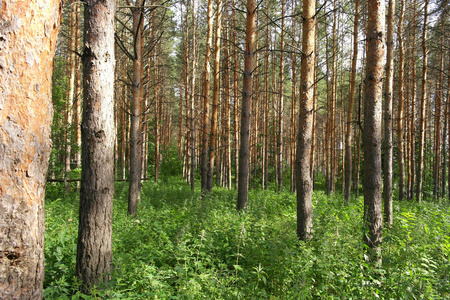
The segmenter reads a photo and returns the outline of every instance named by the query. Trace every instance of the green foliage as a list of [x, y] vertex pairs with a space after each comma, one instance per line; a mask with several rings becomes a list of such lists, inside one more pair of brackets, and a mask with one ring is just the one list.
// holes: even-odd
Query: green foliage
[[[145, 181], [137, 218], [127, 217], [127, 182], [117, 183], [114, 207], [113, 240], [113, 278], [107, 288], [96, 291], [97, 297], [115, 299], [374, 299], [448, 299], [450, 295], [449, 271], [450, 239], [450, 213], [445, 203], [394, 203], [394, 227], [384, 230], [383, 255], [383, 267], [374, 269], [364, 261], [362, 219], [362, 198], [356, 199], [347, 207], [339, 195], [328, 197], [322, 192], [314, 192], [314, 239], [309, 242], [299, 242], [296, 236], [296, 197], [292, 193], [255, 190], [250, 191], [248, 211], [240, 214], [235, 211], [236, 192], [218, 188], [202, 199], [198, 191], [192, 192], [181, 177], [166, 175], [160, 183]], [[46, 206], [46, 265], [45, 298], [50, 299], [85, 299], [90, 298], [77, 292], [78, 283], [74, 277], [78, 198], [73, 195], [65, 196], [50, 185]]]

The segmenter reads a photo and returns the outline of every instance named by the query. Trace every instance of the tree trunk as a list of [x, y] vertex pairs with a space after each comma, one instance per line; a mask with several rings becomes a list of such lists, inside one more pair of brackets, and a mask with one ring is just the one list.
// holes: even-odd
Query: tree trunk
[[388, 226], [392, 226], [393, 222], [392, 191], [393, 167], [393, 124], [392, 120], [393, 94], [393, 88], [394, 74], [393, 70], [394, 58], [393, 56], [394, 52], [394, 39], [393, 41], [394, 31], [395, 0], [389, 0], [387, 20], [387, 47], [386, 70], [385, 95], [384, 123], [385, 127], [384, 133], [385, 147], [383, 171], [384, 179], [383, 177], [384, 184], [383, 188], [384, 210], [384, 220]]
[[66, 179], [65, 186], [66, 192], [70, 191], [71, 184], [67, 180], [70, 176], [71, 169], [72, 139], [72, 134], [73, 116], [74, 112], [73, 107], [75, 103], [76, 68], [76, 29], [77, 24], [76, 19], [77, 19], [76, 14], [77, 13], [75, 1], [71, 0], [68, 25], [69, 34], [68, 49], [68, 66], [67, 70], [68, 86], [65, 117], [66, 125], [66, 133], [65, 142], [66, 146], [65, 153], [65, 167], [64, 178]]
[[443, 133], [442, 150], [442, 155], [441, 186], [441, 196], [444, 198], [446, 194], [446, 174], [447, 170], [446, 157], [447, 154], [446, 145], [447, 144], [445, 138], [447, 136], [448, 118], [448, 103], [446, 103], [443, 117], [444, 119]]
[[[268, 162], [269, 158], [268, 152], [269, 144], [269, 51], [265, 51], [264, 54], [264, 111], [263, 115], [264, 133], [263, 150], [262, 169], [262, 188], [263, 190], [267, 189], [268, 185], [268, 172], [269, 166]], [[269, 26], [267, 25], [265, 29], [265, 46], [270, 49], [269, 38]], [[269, 0], [266, 3], [266, 10], [265, 12], [266, 16], [265, 20], [268, 25], [269, 21]]]
[[214, 165], [216, 154], [216, 149], [215, 149], [217, 137], [218, 129], [218, 116], [219, 94], [220, 66], [220, 54], [221, 30], [222, 4], [221, 0], [217, 0], [217, 13], [216, 20], [215, 43], [214, 47], [213, 88], [213, 95], [211, 115], [211, 128], [209, 144], [209, 155], [208, 174], [207, 188], [208, 192], [212, 192], [213, 183], [214, 169]]
[[425, 0], [424, 19], [422, 41], [423, 66], [422, 71], [422, 91], [420, 111], [419, 128], [419, 136], [418, 157], [416, 177], [417, 181], [416, 186], [416, 201], [421, 203], [422, 197], [423, 176], [424, 160], [425, 136], [425, 131], [427, 100], [427, 67], [428, 61], [427, 44], [426, 46], [427, 38], [427, 30], [428, 8], [428, 0]]
[[112, 258], [112, 212], [114, 189], [114, 143], [115, 139], [114, 116], [114, 75], [115, 64], [114, 51], [114, 23], [115, 1], [109, 0], [100, 2], [88, 0], [85, 5], [84, 11], [85, 25], [85, 47], [82, 59], [84, 68], [84, 104], [82, 126], [82, 166], [80, 200], [78, 237], [76, 267], [76, 274], [82, 284], [81, 290], [88, 293], [91, 288], [107, 282], [110, 278]]
[[[226, 36], [224, 48], [224, 58], [223, 65], [224, 73], [223, 77], [224, 93], [224, 118], [223, 123], [224, 131], [224, 164], [225, 168], [224, 173], [224, 178], [223, 185], [231, 190], [232, 186], [231, 175], [231, 147], [230, 130], [231, 126], [230, 111], [231, 102], [230, 101], [231, 90], [230, 79], [230, 67], [229, 69], [230, 61], [230, 54], [229, 47], [230, 49], [229, 38], [229, 32], [226, 28], [225, 34]], [[226, 21], [229, 21], [229, 16]]]
[[332, 71], [331, 80], [331, 103], [330, 110], [331, 114], [330, 119], [330, 179], [330, 192], [335, 193], [336, 178], [337, 164], [336, 151], [337, 153], [336, 144], [336, 126], [337, 104], [337, 61], [336, 57], [337, 45], [337, 11], [338, 9], [337, 4], [337, 0], [333, 0], [333, 13], [332, 46], [332, 56], [331, 60], [332, 65], [331, 67]]
[[364, 155], [364, 225], [368, 231], [364, 235], [364, 241], [368, 248], [368, 254], [371, 261], [377, 263], [381, 263], [382, 223], [382, 207], [381, 203], [382, 189], [381, 154], [381, 120], [382, 94], [383, 92], [382, 83], [384, 63], [385, 2], [381, 0], [368, 0], [368, 17], [367, 38], [368, 42], [366, 70], [366, 79], [364, 109], [364, 131], [363, 135]]
[[213, 18], [213, 0], [208, 0], [207, 15], [207, 25], [206, 48], [204, 71], [203, 101], [202, 142], [201, 165], [201, 188], [202, 192], [208, 191], [208, 139], [210, 132], [209, 109], [210, 101], [210, 73], [211, 67], [210, 62], [212, 42]]
[[[450, 104], [450, 88], [448, 88], [447, 92], [447, 124], [449, 127], [448, 132], [450, 133], [450, 108], [448, 108], [448, 107]], [[448, 195], [450, 201], [450, 174], [448, 176]], [[450, 74], [450, 48], [449, 46], [448, 56], [449, 54], [448, 69], [448, 74]], [[448, 161], [448, 169], [450, 173], [450, 151], [449, 150]], [[450, 76], [448, 76], [448, 82], [447, 86], [450, 87]], [[448, 135], [448, 143], [450, 147], [450, 135], [449, 133]], [[450, 35], [449, 37], [449, 44], [450, 42]]]
[[398, 158], [399, 174], [399, 201], [403, 201], [405, 194], [405, 188], [404, 153], [403, 149], [404, 145], [403, 140], [404, 131], [403, 133], [404, 103], [404, 59], [403, 36], [403, 25], [404, 13], [405, 9], [404, 0], [400, 0], [401, 4], [399, 20], [398, 27], [398, 39], [399, 43], [398, 47], [399, 55], [398, 88], [398, 104], [397, 127]]
[[284, 134], [283, 130], [284, 124], [283, 120], [284, 108], [284, 66], [285, 62], [284, 55], [284, 40], [285, 30], [284, 26], [285, 22], [285, 0], [281, 0], [281, 16], [280, 51], [280, 62], [279, 81], [280, 79], [279, 88], [279, 93], [277, 109], [278, 109], [278, 116], [277, 120], [278, 124], [277, 140], [278, 170], [278, 189], [282, 191], [283, 183], [283, 153], [284, 149], [283, 140], [284, 140], [283, 135]]
[[360, 4], [359, 0], [355, 0], [355, 15], [353, 31], [353, 53], [351, 69], [350, 76], [350, 83], [349, 100], [347, 118], [345, 144], [345, 190], [344, 195], [346, 204], [348, 204], [350, 199], [351, 191], [352, 167], [352, 120], [353, 116], [354, 102], [356, 83], [356, 72], [358, 53], [358, 30], [359, 26]]
[[315, 62], [315, 54], [316, 8], [315, 0], [303, 0], [303, 30], [301, 68], [300, 91], [301, 96], [299, 110], [299, 130], [297, 146], [296, 175], [297, 197], [297, 236], [302, 240], [307, 240], [312, 238], [312, 229], [313, 225], [312, 218], [312, 183], [310, 163], [312, 141], [313, 109], [313, 104], [315, 100], [314, 90]]
[[131, 8], [132, 12], [134, 44], [133, 71], [132, 93], [131, 108], [130, 138], [129, 183], [128, 210], [128, 214], [132, 216], [137, 216], [137, 205], [140, 200], [141, 195], [141, 176], [142, 170], [141, 166], [142, 154], [142, 149], [141, 145], [142, 141], [142, 124], [141, 120], [142, 114], [142, 107], [141, 103], [142, 99], [142, 49], [143, 15], [141, 6], [143, 5], [143, 0], [136, 0], [136, 7]]
[[[411, 51], [410, 56], [411, 71], [410, 86], [411, 84], [410, 91], [410, 107], [411, 111], [410, 116], [409, 133], [409, 157], [408, 164], [409, 162], [408, 171], [408, 200], [412, 200], [414, 197], [414, 183], [416, 175], [415, 160], [416, 162], [415, 141], [415, 121], [416, 93], [416, 52], [415, 48], [416, 42], [416, 26], [413, 26], [412, 31]], [[412, 24], [416, 24], [416, 5], [417, 1], [415, 0], [413, 1]]]
[[160, 153], [161, 135], [160, 124], [162, 121], [162, 109], [160, 85], [161, 85], [159, 73], [159, 67], [158, 56], [155, 52], [153, 59], [154, 65], [153, 64], [154, 92], [154, 102], [155, 106], [154, 117], [154, 141], [155, 139], [154, 148], [155, 175], [154, 179], [157, 183], [159, 178], [160, 158]]
[[439, 198], [438, 197], [440, 181], [440, 177], [441, 151], [441, 113], [442, 105], [441, 105], [443, 93], [443, 81], [444, 59], [444, 34], [445, 36], [444, 22], [441, 23], [440, 54], [440, 61], [439, 72], [435, 102], [435, 106], [434, 139], [434, 148], [435, 152], [434, 159], [434, 187], [433, 194], [435, 199]]
[[[289, 147], [290, 153], [289, 160], [291, 172], [290, 173], [290, 190], [292, 193], [296, 192], [295, 173], [296, 147], [296, 138], [297, 130], [296, 132], [297, 114], [297, 91], [296, 87], [297, 75], [296, 71], [297, 67], [297, 56], [296, 52], [291, 54], [292, 68], [292, 81], [291, 96], [292, 100], [291, 105], [290, 128]], [[296, 19], [293, 19], [292, 30], [292, 45], [296, 45], [295, 36], [296, 38], [296, 28], [297, 24]], [[292, 14], [295, 14], [296, 4], [294, 0], [292, 2]]]
[[26, 3], [6, 0], [0, 6], [0, 46], [2, 58], [0, 62], [0, 132], [0, 285], [0, 299], [41, 299], [44, 277], [44, 202], [47, 171], [51, 146], [51, 124], [53, 116], [51, 90], [53, 61], [61, 13], [60, 1], [31, 1]]
[[246, 31], [244, 68], [243, 91], [240, 138], [241, 138], [241, 146], [239, 150], [239, 172], [237, 209], [242, 210], [247, 207], [248, 197], [249, 160], [249, 149], [251, 106], [253, 74], [253, 60], [255, 49], [254, 45], [255, 41], [256, 6], [256, 0], [247, 0], [246, 11], [247, 11], [246, 26]]
[[[239, 178], [239, 166], [238, 168], [239, 162], [239, 141], [238, 112], [238, 81], [239, 67], [238, 50], [235, 46], [233, 56], [234, 60], [233, 83], [234, 104], [233, 109], [234, 133], [233, 137], [233, 141], [235, 152], [234, 150], [235, 170], [235, 178], [236, 186], [238, 186]], [[236, 19], [237, 19], [235, 10], [233, 10], [233, 44], [237, 46], [237, 32]]]
[[[81, 115], [82, 111], [81, 109], [82, 105], [81, 80], [81, 70], [80, 57], [75, 55], [76, 61], [76, 74], [75, 91], [74, 114], [75, 139], [77, 147], [77, 150], [75, 154], [76, 167], [78, 168], [81, 167], [81, 120]], [[79, 50], [80, 38], [81, 34], [80, 29], [80, 4], [75, 2], [76, 16], [76, 29], [75, 50]], [[77, 189], [81, 188], [78, 181], [77, 183]]]

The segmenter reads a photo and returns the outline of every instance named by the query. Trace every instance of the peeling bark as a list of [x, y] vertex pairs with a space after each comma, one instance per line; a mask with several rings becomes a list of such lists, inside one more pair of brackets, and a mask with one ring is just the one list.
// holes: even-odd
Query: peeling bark
[[53, 60], [61, 13], [60, 1], [56, 0], [18, 2], [6, 0], [0, 7], [0, 299], [41, 299], [44, 277], [44, 255], [43, 251], [44, 227], [44, 202], [46, 178], [51, 145], [50, 136], [51, 124], [53, 113], [52, 108], [51, 87]]

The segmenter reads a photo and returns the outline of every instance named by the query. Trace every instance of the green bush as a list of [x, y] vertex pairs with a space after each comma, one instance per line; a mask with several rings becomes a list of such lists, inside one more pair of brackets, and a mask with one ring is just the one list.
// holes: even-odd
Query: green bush
[[[198, 191], [192, 192], [181, 177], [167, 175], [158, 183], [148, 181], [143, 184], [142, 198], [136, 218], [127, 217], [127, 182], [117, 183], [114, 207], [113, 240], [113, 278], [107, 288], [96, 290], [96, 297], [112, 299], [380, 299], [448, 299], [450, 295], [449, 271], [450, 239], [450, 217], [448, 206], [443, 203], [422, 203], [394, 202], [394, 226], [383, 231], [383, 266], [376, 269], [365, 263], [362, 222], [363, 198], [355, 199], [346, 207], [340, 194], [328, 197], [318, 190], [313, 196], [314, 240], [300, 243], [296, 236], [296, 197], [292, 193], [255, 190], [250, 190], [248, 211], [239, 214], [235, 211], [237, 191], [218, 188], [202, 199]], [[91, 297], [76, 292], [79, 284], [74, 277], [77, 225], [78, 198], [73, 194], [64, 196], [52, 187], [46, 201], [46, 275], [44, 295], [48, 299], [82, 299]]]

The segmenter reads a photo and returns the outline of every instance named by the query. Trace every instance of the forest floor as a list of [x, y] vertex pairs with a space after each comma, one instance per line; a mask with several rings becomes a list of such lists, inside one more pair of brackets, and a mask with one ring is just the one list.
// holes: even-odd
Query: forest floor
[[78, 222], [78, 193], [64, 193], [62, 184], [54, 183], [48, 185], [45, 218], [45, 274], [44, 299], [356, 299], [450, 299], [450, 213], [448, 200], [418, 203], [394, 201], [394, 226], [383, 231], [383, 266], [375, 269], [365, 262], [362, 222], [363, 198], [354, 199], [346, 207], [340, 194], [329, 197], [319, 190], [313, 194], [314, 239], [308, 242], [299, 242], [296, 236], [296, 194], [285, 192], [250, 190], [248, 211], [240, 214], [236, 211], [237, 191], [218, 188], [202, 200], [198, 191], [193, 193], [181, 177], [166, 176], [157, 183], [145, 181], [137, 218], [127, 217], [127, 182], [117, 182], [114, 202], [112, 279], [107, 286], [99, 287], [94, 298], [77, 292], [79, 284], [74, 276]]

